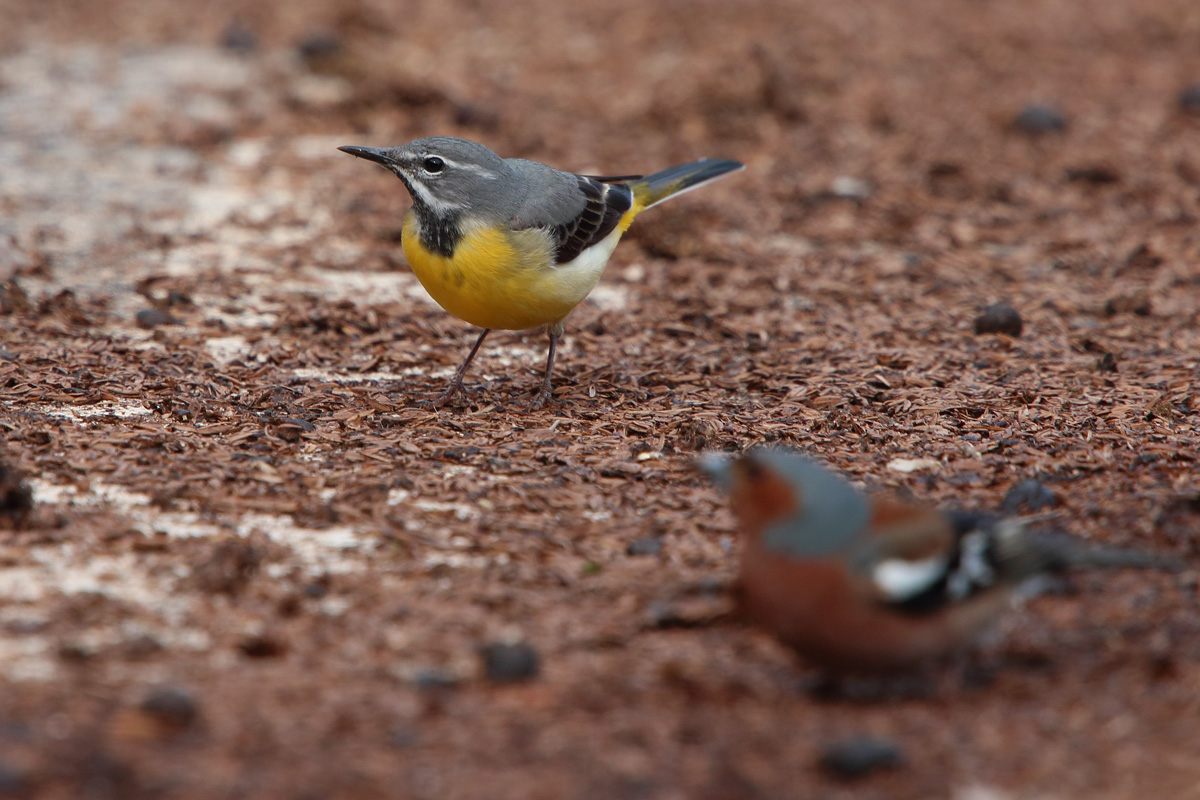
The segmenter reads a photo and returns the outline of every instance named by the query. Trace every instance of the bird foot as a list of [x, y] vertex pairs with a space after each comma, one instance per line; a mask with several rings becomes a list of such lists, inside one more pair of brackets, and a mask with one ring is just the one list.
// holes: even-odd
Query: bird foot
[[534, 396], [526, 407], [526, 411], [534, 411], [542, 409], [546, 405], [552, 405], [556, 404], [551, 387], [545, 384]]
[[461, 380], [452, 380], [444, 392], [435, 398], [428, 400], [421, 400], [415, 401], [415, 405], [421, 408], [432, 410], [440, 409], [446, 405], [458, 395], [466, 396], [468, 393]]

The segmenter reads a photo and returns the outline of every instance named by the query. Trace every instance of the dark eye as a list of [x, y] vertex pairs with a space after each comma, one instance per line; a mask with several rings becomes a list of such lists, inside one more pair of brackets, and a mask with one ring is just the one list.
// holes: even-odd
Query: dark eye
[[430, 156], [425, 159], [423, 163], [423, 169], [429, 173], [437, 173], [442, 171], [445, 167], [445, 163], [442, 158], [435, 156]]

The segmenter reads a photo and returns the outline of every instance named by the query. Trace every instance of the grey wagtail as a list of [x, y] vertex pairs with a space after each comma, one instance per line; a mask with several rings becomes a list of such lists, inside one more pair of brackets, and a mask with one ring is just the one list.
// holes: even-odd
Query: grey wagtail
[[563, 332], [563, 319], [593, 290], [619, 239], [638, 213], [658, 203], [745, 167], [733, 160], [701, 160], [645, 176], [592, 177], [561, 171], [531, 160], [502, 158], [482, 145], [458, 138], [441, 136], [420, 139], [389, 149], [345, 145], [339, 150], [383, 165], [403, 182], [414, 202], [402, 221], [402, 246], [410, 267], [432, 298], [449, 313], [483, 330], [444, 393], [430, 404], [438, 408], [463, 389], [463, 376], [491, 329], [521, 330], [547, 326], [549, 346], [543, 385], [531, 404], [535, 408], [549, 400], [556, 345]]

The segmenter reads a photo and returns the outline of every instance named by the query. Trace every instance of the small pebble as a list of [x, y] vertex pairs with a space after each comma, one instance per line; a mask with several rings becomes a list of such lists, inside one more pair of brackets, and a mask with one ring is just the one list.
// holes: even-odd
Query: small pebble
[[175, 325], [179, 324], [179, 320], [166, 312], [156, 308], [149, 308], [137, 312], [135, 319], [137, 325], [142, 328], [147, 329], [152, 329], [162, 325]]
[[402, 725], [396, 725], [389, 730], [387, 736], [387, 742], [391, 745], [398, 748], [406, 748], [411, 747], [417, 744], [419, 740], [418, 734], [413, 728]]
[[672, 604], [664, 602], [656, 602], [648, 605], [646, 609], [644, 626], [649, 629], [667, 629], [677, 627], [682, 627], [682, 618], [678, 611]]
[[887, 739], [859, 736], [828, 744], [822, 750], [819, 761], [821, 768], [840, 778], [849, 779], [861, 778], [882, 769], [895, 768], [903, 765], [904, 757], [898, 745], [892, 741]]
[[31, 796], [32, 788], [29, 782], [21, 771], [0, 761], [0, 797], [18, 797]]
[[1113, 167], [1106, 164], [1094, 164], [1068, 168], [1065, 173], [1068, 181], [1098, 185], [1117, 183], [1121, 180], [1121, 174]]
[[178, 687], [161, 687], [151, 691], [143, 700], [140, 706], [142, 712], [154, 718], [164, 727], [177, 731], [185, 729], [195, 722], [199, 714], [198, 706], [192, 694], [185, 689]]
[[249, 635], [239, 643], [239, 648], [244, 655], [253, 658], [272, 658], [282, 656], [286, 651], [286, 645], [282, 640], [267, 634]]
[[335, 36], [328, 33], [318, 33], [309, 36], [298, 45], [297, 50], [302, 59], [309, 62], [331, 57], [341, 52], [343, 43]]
[[1066, 127], [1066, 119], [1062, 112], [1053, 106], [1041, 104], [1032, 104], [1025, 107], [1015, 118], [1013, 122], [1014, 127], [1026, 133], [1033, 134], [1044, 134], [1064, 131]]
[[629, 544], [626, 549], [627, 554], [631, 556], [654, 556], [659, 554], [662, 549], [662, 543], [660, 537], [649, 536], [636, 539]]
[[252, 30], [239, 21], [234, 21], [225, 28], [221, 35], [220, 43], [223, 48], [236, 53], [245, 55], [254, 52], [258, 47], [258, 39]]
[[6, 519], [15, 527], [19, 527], [29, 515], [33, 508], [33, 494], [31, 489], [24, 479], [23, 472], [0, 461], [0, 518]]
[[540, 671], [540, 661], [536, 650], [526, 642], [494, 643], [483, 646], [480, 651], [484, 662], [485, 675], [489, 681], [500, 684], [522, 682], [536, 678]]
[[81, 664], [91, 659], [95, 654], [94, 649], [89, 647], [85, 643], [77, 641], [65, 641], [60, 643], [57, 649], [57, 654], [59, 658], [65, 662], [75, 664]]
[[1005, 303], [994, 303], [984, 308], [982, 312], [974, 321], [974, 330], [977, 335], [1000, 333], [1019, 338], [1023, 328], [1023, 322], [1018, 310]]
[[845, 175], [834, 178], [830, 185], [830, 192], [834, 197], [862, 202], [870, 198], [871, 192], [870, 186], [866, 181]]
[[1036, 512], [1042, 509], [1056, 506], [1058, 502], [1053, 492], [1040, 481], [1033, 478], [1023, 480], [1011, 487], [1002, 501], [1001, 506], [1003, 512], [1010, 515], [1023, 511]]
[[1178, 101], [1180, 110], [1186, 113], [1195, 114], [1200, 114], [1200, 84], [1193, 84], [1185, 89], [1180, 93]]

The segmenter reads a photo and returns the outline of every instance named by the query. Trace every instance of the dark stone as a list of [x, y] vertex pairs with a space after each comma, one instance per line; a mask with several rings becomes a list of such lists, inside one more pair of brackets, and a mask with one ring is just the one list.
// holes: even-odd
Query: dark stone
[[1036, 512], [1043, 508], [1053, 507], [1057, 505], [1057, 499], [1051, 490], [1040, 481], [1032, 478], [1023, 480], [1011, 487], [1002, 501], [1001, 506], [1002, 511], [1007, 514], [1014, 514], [1021, 511]]
[[1066, 172], [1067, 181], [1099, 185], [1112, 184], [1120, 181], [1120, 173], [1113, 167], [1103, 164], [1095, 164], [1069, 168]]
[[535, 649], [525, 641], [513, 643], [494, 643], [483, 646], [480, 651], [484, 662], [485, 677], [493, 683], [513, 683], [526, 681], [537, 677], [540, 671], [540, 659]]
[[286, 651], [286, 645], [282, 640], [267, 634], [246, 636], [239, 644], [239, 649], [247, 656], [253, 658], [272, 658], [282, 656]]
[[0, 761], [0, 797], [23, 797], [29, 795], [32, 791], [32, 787], [25, 774], [16, 768]]
[[234, 21], [227, 26], [221, 34], [220, 43], [221, 47], [236, 53], [244, 55], [252, 53], [258, 49], [258, 39], [254, 32], [240, 21]]
[[190, 692], [183, 688], [167, 686], [152, 690], [143, 700], [140, 706], [142, 712], [153, 717], [166, 728], [174, 730], [182, 730], [192, 725], [199, 716], [198, 704]]
[[898, 745], [891, 740], [861, 736], [857, 736], [826, 745], [822, 750], [819, 761], [821, 768], [837, 777], [845, 779], [859, 779], [882, 769], [901, 767], [905, 760]]
[[317, 33], [307, 37], [298, 45], [297, 50], [301, 58], [308, 62], [331, 57], [341, 52], [343, 47], [341, 41], [331, 33]]
[[645, 536], [630, 542], [626, 549], [627, 554], [631, 556], [655, 556], [661, 553], [662, 547], [662, 543], [660, 537], [650, 536]]
[[58, 657], [65, 662], [75, 664], [81, 664], [89, 660], [94, 656], [94, 652], [83, 643], [76, 641], [61, 642], [57, 650]]
[[301, 598], [297, 594], [289, 593], [281, 597], [277, 605], [277, 613], [282, 617], [294, 617], [300, 614], [302, 610]]
[[155, 308], [149, 308], [137, 312], [135, 319], [137, 325], [142, 328], [147, 329], [152, 329], [164, 325], [175, 325], [179, 324], [179, 320], [161, 309]]
[[1184, 89], [1180, 94], [1178, 101], [1180, 110], [1186, 113], [1193, 114], [1200, 114], [1200, 84], [1194, 84]]
[[323, 598], [328, 594], [329, 588], [328, 580], [316, 581], [306, 584], [303, 590], [306, 596], [313, 599], [319, 599]]
[[974, 321], [974, 330], [977, 335], [1000, 333], [1015, 337], [1019, 337], [1023, 329], [1023, 322], [1018, 310], [1005, 303], [994, 303], [985, 307], [982, 312]]
[[33, 509], [33, 498], [32, 491], [24, 480], [24, 475], [18, 470], [0, 461], [0, 517], [9, 520], [14, 527], [19, 527]]
[[417, 732], [413, 728], [401, 725], [393, 726], [388, 732], [387, 737], [387, 742], [392, 746], [399, 748], [406, 748], [414, 746], [419, 742], [419, 737]]
[[1013, 126], [1023, 132], [1035, 135], [1060, 132], [1064, 131], [1067, 124], [1064, 114], [1056, 107], [1043, 104], [1029, 104], [1014, 119]]

